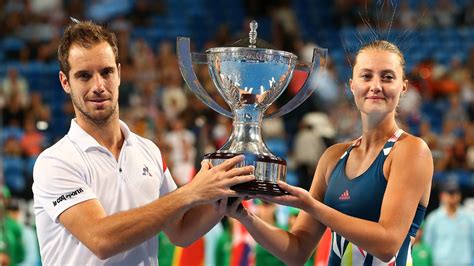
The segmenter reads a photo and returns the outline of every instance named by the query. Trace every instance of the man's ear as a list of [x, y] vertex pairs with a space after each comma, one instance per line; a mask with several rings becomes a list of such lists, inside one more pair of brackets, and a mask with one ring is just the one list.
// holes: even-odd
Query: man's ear
[[121, 77], [121, 64], [119, 63], [118, 62], [117, 67], [119, 81], [119, 85], [120, 85]]
[[68, 94], [70, 94], [70, 88], [68, 79], [66, 75], [61, 70], [59, 73], [59, 80], [61, 84], [64, 91]]

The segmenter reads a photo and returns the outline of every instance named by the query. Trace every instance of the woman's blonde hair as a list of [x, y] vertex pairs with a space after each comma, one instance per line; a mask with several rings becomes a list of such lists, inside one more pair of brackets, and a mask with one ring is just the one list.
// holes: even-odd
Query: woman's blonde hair
[[403, 54], [398, 47], [394, 44], [388, 41], [384, 40], [378, 40], [371, 42], [364, 45], [360, 48], [356, 54], [355, 59], [353, 66], [355, 66], [357, 62], [357, 59], [360, 53], [366, 50], [377, 50], [390, 52], [395, 54], [399, 57], [402, 68], [403, 75], [403, 79], [405, 79], [405, 66], [406, 64], [405, 59]]

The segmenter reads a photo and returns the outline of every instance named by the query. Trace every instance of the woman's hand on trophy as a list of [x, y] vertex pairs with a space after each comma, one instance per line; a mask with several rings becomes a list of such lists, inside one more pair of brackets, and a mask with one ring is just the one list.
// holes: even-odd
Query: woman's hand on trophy
[[311, 202], [315, 200], [308, 191], [296, 186], [292, 186], [283, 181], [279, 181], [278, 186], [283, 190], [289, 193], [289, 194], [279, 196], [275, 196], [263, 194], [258, 194], [256, 197], [266, 201], [271, 202], [282, 205], [290, 206], [298, 208], [304, 210], [311, 205]]
[[254, 180], [255, 178], [253, 174], [254, 166], [235, 167], [244, 160], [243, 154], [229, 159], [216, 166], [213, 166], [206, 161], [202, 161], [200, 170], [196, 175], [188, 184], [182, 188], [189, 190], [189, 195], [194, 198], [196, 204], [200, 204], [211, 203], [223, 198], [239, 196], [239, 193], [229, 188], [234, 185]]
[[225, 215], [232, 218], [239, 220], [249, 215], [247, 209], [243, 206], [242, 201], [245, 200], [245, 197], [233, 197], [231, 198], [227, 198], [222, 200], [222, 201], [226, 200], [226, 211]]

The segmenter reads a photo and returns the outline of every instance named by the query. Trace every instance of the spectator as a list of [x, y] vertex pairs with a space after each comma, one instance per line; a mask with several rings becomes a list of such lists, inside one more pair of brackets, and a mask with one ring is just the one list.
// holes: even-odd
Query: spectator
[[5, 183], [9, 189], [15, 197], [23, 197], [27, 189], [27, 180], [25, 174], [25, 164], [22, 155], [23, 153], [19, 139], [12, 138], [8, 138], [4, 143], [3, 152], [3, 165], [4, 169]]
[[[286, 158], [289, 149], [289, 145], [285, 129], [284, 120], [281, 116], [269, 119], [263, 119], [262, 124], [262, 136], [265, 143], [267, 147], [272, 153], [278, 157], [282, 158]], [[268, 108], [267, 113], [271, 113], [277, 110], [277, 104], [273, 104]]]
[[463, 125], [467, 122], [468, 118], [465, 108], [462, 105], [459, 93], [453, 93], [449, 95], [449, 109], [447, 110], [446, 111], [444, 119], [448, 120], [453, 121], [454, 125], [454, 129], [456, 133], [457, 132], [462, 131]]
[[14, 198], [9, 200], [8, 209], [8, 213], [11, 218], [18, 224], [22, 236], [21, 243], [23, 247], [24, 251], [24, 257], [19, 266], [35, 266], [40, 264], [40, 260], [38, 246], [38, 242], [36, 236], [36, 232], [29, 223], [28, 215], [28, 211], [20, 207], [25, 206], [25, 202]]
[[140, 95], [144, 85], [147, 82], [156, 82], [159, 77], [159, 73], [155, 69], [155, 56], [147, 41], [143, 39], [139, 39], [132, 43], [131, 50], [131, 56], [133, 64], [134, 74], [134, 86]]
[[232, 130], [232, 120], [224, 116], [218, 116], [212, 128], [210, 133], [212, 141], [214, 148], [219, 148], [223, 146], [229, 138]]
[[0, 224], [2, 225], [0, 228], [0, 262], [9, 262], [9, 264], [0, 264], [1, 265], [7, 265], [16, 266], [24, 260], [25, 254], [25, 248], [23, 244], [22, 235], [22, 230], [20, 224], [6, 211], [11, 205], [11, 196], [10, 192], [7, 187], [2, 186], [0, 189]]
[[443, 28], [449, 28], [455, 26], [457, 21], [456, 22], [459, 10], [457, 6], [453, 1], [447, 0], [438, 0], [434, 8], [433, 12], [435, 20], [437, 26]]
[[357, 138], [357, 136], [361, 131], [361, 124], [358, 119], [358, 113], [354, 110], [353, 105], [351, 105], [349, 101], [342, 100], [338, 105], [338, 112], [330, 112], [330, 120], [333, 125], [334, 123], [335, 131], [337, 133], [336, 137], [336, 141], [345, 141]]
[[194, 166], [196, 151], [194, 147], [195, 145], [195, 136], [185, 126], [185, 122], [182, 118], [178, 118], [175, 120], [170, 122], [171, 130], [166, 134], [165, 138], [167, 143], [171, 149], [170, 159], [171, 159], [173, 164], [172, 173], [174, 179], [178, 186], [182, 186], [189, 182], [195, 171]]
[[448, 154], [449, 162], [448, 160], [447, 169], [450, 170], [463, 170], [467, 169], [467, 153], [468, 147], [463, 137], [457, 137], [452, 147], [449, 149]]
[[12, 93], [7, 101], [6, 105], [3, 107], [1, 111], [2, 115], [2, 120], [3, 124], [2, 125], [6, 127], [21, 128], [24, 122], [26, 111], [25, 113], [25, 108], [21, 105], [20, 96], [20, 95], [16, 93]]
[[460, 204], [462, 196], [460, 188], [457, 182], [452, 181], [448, 181], [441, 186], [441, 191], [439, 195], [441, 204], [438, 208], [428, 215], [425, 226], [424, 241], [432, 248], [434, 265], [471, 265], [474, 257], [474, 220], [472, 214], [463, 209]]
[[[329, 127], [331, 131], [331, 125], [327, 124], [322, 126], [318, 124], [319, 116], [326, 116], [322, 113], [315, 113], [311, 114], [307, 114], [302, 120], [300, 129], [295, 136], [295, 141], [293, 149], [293, 156], [296, 167], [299, 182], [298, 186], [303, 188], [309, 191], [313, 178], [314, 167], [327, 147], [323, 137], [326, 135], [325, 129]], [[311, 150], [307, 148], [311, 146]]]
[[431, 247], [424, 241], [423, 240], [423, 234], [424, 229], [422, 225], [418, 231], [414, 241], [412, 250], [413, 264], [415, 266], [431, 266], [432, 264], [432, 254]]
[[421, 96], [416, 87], [410, 86], [410, 87], [403, 97], [400, 101], [399, 106], [399, 114], [403, 121], [409, 121], [413, 119], [418, 120], [420, 120], [419, 119], [421, 115], [421, 110], [420, 109], [422, 101]]
[[175, 44], [169, 41], [164, 41], [159, 43], [159, 45], [157, 49], [156, 64], [157, 69], [160, 71], [164, 70], [166, 67], [175, 66], [177, 67], [177, 59], [175, 54], [173, 50], [173, 45]]
[[28, 104], [29, 100], [29, 85], [26, 79], [21, 75], [19, 73], [17, 69], [13, 67], [9, 67], [6, 78], [3, 78], [1, 84], [0, 89], [0, 96], [3, 95], [7, 102], [13, 98], [13, 95], [17, 95], [20, 106], [24, 107]]
[[36, 125], [33, 119], [26, 119], [24, 125], [24, 133], [20, 141], [20, 144], [24, 154], [28, 157], [34, 157], [38, 156], [45, 147], [46, 143], [46, 139], [43, 133], [37, 130]]
[[41, 123], [45, 123], [46, 129], [51, 119], [51, 109], [48, 105], [43, 102], [42, 94], [36, 91], [32, 93], [31, 94], [30, 102], [29, 104], [25, 110], [26, 114], [26, 116], [32, 119], [35, 124], [39, 122]]
[[413, 29], [416, 25], [418, 17], [418, 13], [417, 15], [412, 9], [408, 0], [403, 0], [402, 2], [401, 0], [399, 14], [397, 21], [399, 27], [406, 29]]
[[[284, 140], [286, 138], [286, 134], [284, 126], [284, 119], [281, 117], [274, 117], [276, 118], [267, 119], [263, 119], [262, 124], [262, 134], [265, 140], [270, 139], [280, 139]], [[278, 108], [276, 104], [271, 104], [273, 105], [270, 105], [266, 112], [267, 114], [272, 113], [278, 110]]]
[[271, 16], [273, 24], [281, 25], [283, 30], [285, 34], [288, 34], [294, 36], [299, 36], [299, 28], [297, 22], [296, 13], [295, 15], [294, 9], [290, 8], [290, 0], [278, 0], [275, 6], [272, 10]]
[[180, 74], [178, 68], [168, 67], [163, 70], [163, 85], [161, 94], [162, 96], [161, 106], [169, 122], [175, 119], [187, 108], [188, 102], [186, 94], [183, 87], [183, 82]]

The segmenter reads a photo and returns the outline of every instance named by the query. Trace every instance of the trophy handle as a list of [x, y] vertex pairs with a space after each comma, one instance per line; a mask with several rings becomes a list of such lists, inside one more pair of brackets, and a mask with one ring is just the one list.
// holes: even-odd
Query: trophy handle
[[[311, 64], [303, 64], [299, 63], [295, 66], [297, 70], [308, 71], [308, 76], [303, 85], [296, 95], [282, 107], [278, 110], [267, 115], [263, 118], [272, 118], [282, 116], [290, 112], [296, 108], [300, 105], [315, 91], [317, 82], [320, 78], [321, 72], [325, 69], [327, 54], [327, 49], [321, 48], [314, 48], [313, 53], [313, 58]], [[317, 61], [320, 64], [316, 64]]]
[[203, 87], [197, 78], [192, 66], [193, 62], [200, 64], [207, 64], [207, 58], [200, 54], [191, 54], [190, 49], [190, 39], [186, 37], [177, 37], [177, 54], [178, 58], [179, 68], [184, 79], [186, 83], [196, 96], [203, 102], [212, 109], [217, 112], [227, 117], [232, 118], [233, 114], [216, 103], [208, 93]]

